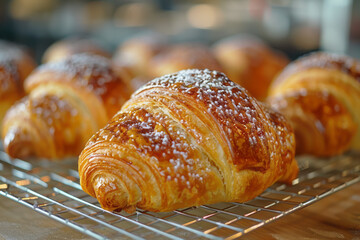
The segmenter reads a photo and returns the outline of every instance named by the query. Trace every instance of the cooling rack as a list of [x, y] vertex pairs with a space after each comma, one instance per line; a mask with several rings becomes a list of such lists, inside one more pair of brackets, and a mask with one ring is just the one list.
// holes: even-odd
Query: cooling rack
[[175, 211], [163, 213], [156, 213], [139, 210], [132, 214], [124, 212], [116, 213], [103, 210], [94, 198], [90, 197], [81, 190], [75, 159], [69, 159], [59, 162], [51, 162], [44, 160], [36, 160], [24, 161], [20, 159], [12, 159], [0, 150], [0, 194], [79, 231], [96, 239], [110, 239], [114, 238], [129, 239], [232, 239], [240, 237], [249, 232], [325, 197], [350, 185], [360, 181], [360, 153], [350, 153], [330, 159], [315, 159], [308, 157], [299, 158], [298, 162], [301, 170], [298, 177], [291, 186], [280, 184], [275, 184], [255, 199], [245, 203], [221, 203], [182, 209]]

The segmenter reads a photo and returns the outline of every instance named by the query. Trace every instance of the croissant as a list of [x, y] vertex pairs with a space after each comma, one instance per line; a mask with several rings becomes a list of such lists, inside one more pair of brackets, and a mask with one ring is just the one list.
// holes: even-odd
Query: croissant
[[97, 132], [89, 141], [80, 155], [78, 165], [81, 185], [84, 191], [96, 198], [104, 209], [133, 211], [136, 207], [152, 211], [168, 211], [180, 208], [224, 201], [244, 202], [253, 198], [277, 181], [290, 182], [297, 176], [298, 168], [294, 156], [295, 144], [292, 129], [283, 116], [260, 103], [248, 95], [246, 90], [228, 79], [223, 73], [207, 70], [185, 70], [173, 74], [164, 76], [153, 80], [133, 94], [132, 97], [112, 119], [108, 125]]
[[182, 44], [174, 45], [170, 47], [166, 50], [157, 55], [150, 61], [149, 66], [149, 74], [152, 78], [159, 77], [164, 75], [173, 73], [181, 70], [194, 68], [199, 69], [209, 69], [213, 70], [222, 71], [222, 67], [221, 66], [209, 48], [201, 44], [195, 43], [190, 43], [186, 44]]
[[360, 62], [350, 57], [331, 54], [322, 52], [318, 52], [305, 56], [290, 64], [279, 76], [274, 82], [270, 90], [270, 95], [267, 101], [270, 105], [285, 115], [290, 121], [294, 129], [296, 140], [296, 152], [299, 154], [310, 154], [318, 156], [330, 156], [342, 153], [347, 150], [351, 149], [360, 150]]
[[110, 54], [104, 49], [96, 42], [90, 39], [83, 38], [77, 37], [69, 37], [71, 38], [66, 38], [56, 42], [51, 45], [46, 50], [43, 55], [42, 62], [45, 63], [56, 61], [58, 61], [75, 54], [86, 53], [102, 56], [110, 59]]
[[[122, 43], [117, 49], [114, 55], [113, 60], [116, 66], [125, 67], [133, 77], [142, 78], [144, 83], [150, 80], [148, 75], [149, 71], [149, 61], [157, 55], [167, 49], [167, 43], [166, 39], [162, 36], [157, 34], [146, 34], [138, 36], [134, 37]], [[137, 86], [135, 84], [135, 89]]]
[[23, 85], [24, 80], [31, 72], [35, 67], [35, 63], [34, 59], [30, 56], [26, 49], [17, 45], [4, 41], [0, 41], [0, 122], [1, 122], [7, 110], [18, 100], [24, 96], [24, 92]]
[[254, 37], [240, 35], [242, 36], [234, 36], [221, 40], [215, 44], [213, 48], [216, 58], [220, 63], [224, 69], [225, 73], [235, 82], [239, 84], [249, 91], [251, 95], [259, 100], [263, 100], [266, 98], [269, 87], [274, 79], [288, 63], [287, 57], [273, 50], [260, 40]]
[[99, 56], [84, 54], [71, 56], [61, 61], [45, 64], [36, 69], [25, 81], [25, 90], [29, 95], [11, 108], [7, 113], [4, 119], [2, 129], [2, 136], [5, 151], [12, 157], [26, 158], [31, 156], [48, 158], [52, 159], [78, 155], [91, 135], [106, 124], [109, 119], [118, 111], [129, 95], [122, 79], [115, 75], [109, 60]]

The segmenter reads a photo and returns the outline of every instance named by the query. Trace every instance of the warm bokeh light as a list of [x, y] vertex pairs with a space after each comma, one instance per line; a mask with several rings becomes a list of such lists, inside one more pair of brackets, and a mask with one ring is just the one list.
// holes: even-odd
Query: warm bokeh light
[[83, 21], [84, 26], [95, 26], [101, 24], [106, 21], [111, 12], [111, 6], [108, 2], [104, 1], [95, 1], [91, 2], [88, 2], [84, 7], [85, 14], [85, 18], [83, 19], [84, 23]]
[[222, 19], [222, 14], [220, 10], [216, 7], [212, 5], [208, 4], [200, 4], [192, 6], [189, 10], [188, 9], [187, 16], [188, 20], [190, 24], [190, 25], [196, 28], [208, 29], [213, 28], [219, 25]]
[[114, 14], [114, 21], [116, 25], [123, 26], [142, 26], [146, 24], [149, 17], [152, 9], [151, 5], [144, 3], [130, 3], [121, 6], [117, 8]]
[[10, 3], [10, 13], [12, 17], [16, 19], [23, 20], [29, 19], [36, 16], [40, 14], [46, 13], [48, 12], [56, 6], [58, 2], [57, 0], [12, 0]]
[[21, 186], [25, 186], [30, 184], [30, 180], [25, 179], [27, 180], [22, 180], [16, 181], [16, 184]]
[[39, 198], [35, 196], [31, 197], [25, 197], [20, 200], [26, 201], [31, 200], [35, 200]]
[[50, 177], [48, 176], [44, 176], [40, 178], [41, 180], [45, 182], [49, 182], [50, 181]]

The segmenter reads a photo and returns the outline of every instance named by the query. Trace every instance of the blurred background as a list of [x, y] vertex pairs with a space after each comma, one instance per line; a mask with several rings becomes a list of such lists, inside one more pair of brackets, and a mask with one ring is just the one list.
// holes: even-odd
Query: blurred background
[[28, 46], [39, 61], [45, 49], [55, 41], [71, 36], [84, 36], [95, 40], [102, 44], [107, 50], [113, 52], [117, 46], [127, 39], [145, 32], [155, 32], [163, 34], [169, 38], [171, 42], [181, 42], [196, 41], [211, 44], [219, 39], [239, 33], [251, 33], [263, 39], [271, 46], [283, 51], [292, 59], [296, 58], [305, 53], [319, 49], [339, 53], [344, 53], [360, 59], [360, 1], [352, 0], [212, 0], [205, 1], [181, 0], [105, 0], [101, 1], [95, 0], [0, 0], [0, 38]]

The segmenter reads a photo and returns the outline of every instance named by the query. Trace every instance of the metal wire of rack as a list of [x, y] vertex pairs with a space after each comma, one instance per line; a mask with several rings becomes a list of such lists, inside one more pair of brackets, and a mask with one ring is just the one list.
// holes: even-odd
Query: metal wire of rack
[[234, 239], [325, 197], [350, 185], [360, 181], [360, 153], [351, 153], [329, 159], [315, 159], [307, 157], [297, 159], [301, 170], [298, 177], [291, 186], [276, 183], [259, 196], [252, 200], [245, 203], [221, 203], [181, 209], [172, 212], [158, 213], [139, 210], [132, 214], [124, 212], [118, 213], [110, 212], [102, 209], [96, 200], [85, 193], [81, 189], [75, 159], [70, 159], [59, 162], [51, 162], [44, 160], [30, 160], [29, 162], [18, 159], [12, 159], [5, 153], [0, 150], [0, 194], [79, 231], [96, 239], [109, 239], [113, 238], [132, 239], [153, 239], [157, 238], [166, 239]]

